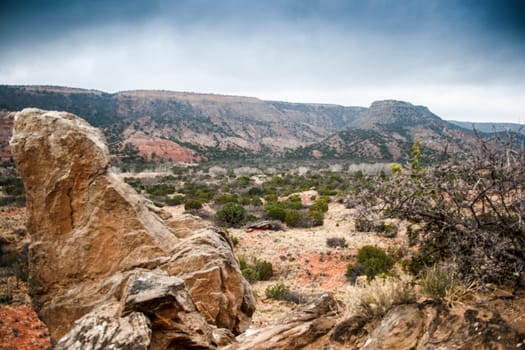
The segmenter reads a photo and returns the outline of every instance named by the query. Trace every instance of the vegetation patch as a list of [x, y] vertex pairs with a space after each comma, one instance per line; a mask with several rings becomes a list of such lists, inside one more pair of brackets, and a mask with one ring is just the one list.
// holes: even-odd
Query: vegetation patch
[[355, 283], [358, 276], [362, 275], [366, 275], [368, 280], [373, 280], [378, 274], [387, 274], [394, 265], [394, 261], [391, 257], [387, 255], [385, 251], [378, 247], [368, 245], [361, 247], [358, 251], [357, 264], [348, 264], [346, 275], [351, 282]]

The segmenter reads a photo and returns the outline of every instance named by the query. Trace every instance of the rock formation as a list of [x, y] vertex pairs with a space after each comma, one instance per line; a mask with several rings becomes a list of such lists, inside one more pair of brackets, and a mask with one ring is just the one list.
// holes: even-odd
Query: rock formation
[[[28, 230], [31, 235], [29, 288], [36, 311], [47, 325], [54, 340], [64, 337], [58, 344], [64, 348], [94, 348], [106, 347], [121, 348], [132, 339], [137, 348], [165, 349], [171, 344], [184, 344], [188, 348], [213, 348], [216, 344], [226, 342], [229, 331], [239, 335], [247, 327], [254, 308], [254, 300], [249, 284], [243, 279], [229, 240], [225, 234], [211, 228], [202, 228], [180, 234], [171, 228], [178, 225], [164, 221], [168, 216], [162, 215], [130, 187], [109, 171], [109, 153], [102, 133], [75, 115], [63, 112], [48, 112], [36, 109], [25, 109], [16, 115], [11, 145], [16, 164], [25, 184], [29, 217]], [[87, 336], [74, 337], [80, 333]]]
[[323, 295], [315, 301], [305, 306], [300, 310], [292, 313], [281, 320], [278, 321], [270, 327], [249, 332], [238, 337], [236, 342], [228, 346], [224, 350], [277, 349], [285, 349], [289, 350], [302, 349], [313, 343], [319, 338], [329, 333], [337, 322], [338, 311], [341, 311], [340, 305], [334, 298], [332, 294], [328, 293]]

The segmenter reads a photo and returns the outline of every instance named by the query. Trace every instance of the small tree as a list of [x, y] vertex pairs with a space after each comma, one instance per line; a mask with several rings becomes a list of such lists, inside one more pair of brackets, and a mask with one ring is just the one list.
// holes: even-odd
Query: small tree
[[245, 216], [245, 210], [243, 206], [239, 204], [230, 202], [225, 204], [220, 208], [216, 211], [215, 218], [219, 223], [224, 224], [231, 226], [235, 226], [239, 224], [244, 220]]

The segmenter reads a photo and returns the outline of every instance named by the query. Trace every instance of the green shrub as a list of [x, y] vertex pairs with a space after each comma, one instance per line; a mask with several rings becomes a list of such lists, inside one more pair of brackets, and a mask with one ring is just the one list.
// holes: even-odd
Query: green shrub
[[251, 263], [248, 263], [245, 257], [241, 256], [238, 257], [239, 263], [240, 268], [243, 275], [250, 283], [254, 283], [255, 281], [259, 281], [269, 280], [273, 275], [273, 267], [272, 263], [264, 260], [260, 260], [256, 258], [253, 258]]
[[268, 286], [265, 290], [265, 294], [267, 298], [277, 300], [282, 300], [282, 299], [285, 295], [289, 293], [289, 289], [286, 285], [281, 282], [280, 283], [270, 286]]
[[284, 222], [290, 227], [298, 227], [298, 226], [301, 221], [301, 217], [298, 211], [294, 209], [288, 209], [285, 214], [285, 218]]
[[398, 232], [398, 228], [396, 225], [383, 222], [382, 222], [374, 228], [381, 235], [388, 238], [392, 238], [396, 237]]
[[252, 201], [252, 198], [247, 196], [241, 196], [239, 200], [239, 204], [244, 205], [242, 206], [246, 205], [250, 205]]
[[260, 187], [251, 187], [247, 192], [247, 194], [253, 197], [254, 196], [262, 196], [264, 192], [263, 191]]
[[176, 196], [169, 198], [171, 197], [165, 197], [165, 203], [169, 206], [175, 206], [184, 203], [185, 196], [183, 195], [176, 195]]
[[265, 211], [268, 218], [272, 220], [279, 220], [284, 223], [286, 214], [285, 210], [280, 203], [276, 202], [275, 202], [265, 206]]
[[230, 225], [228, 226], [233, 226], [237, 225], [243, 221], [245, 217], [245, 211], [243, 206], [239, 204], [230, 202], [225, 204], [220, 208], [216, 211], [215, 218], [219, 223]]
[[203, 206], [201, 201], [196, 199], [190, 199], [186, 201], [184, 205], [185, 210], [194, 210], [201, 209]]
[[265, 201], [269, 203], [276, 202], [278, 201], [278, 195], [274, 193], [269, 193], [264, 197]]
[[355, 220], [355, 227], [356, 231], [361, 232], [369, 232], [373, 230], [374, 229], [374, 225], [373, 222], [363, 218], [359, 218]]
[[246, 269], [248, 266], [246, 260], [247, 259], [243, 256], [239, 256], [238, 258], [239, 264], [241, 270]]
[[163, 183], [155, 185], [146, 187], [147, 194], [148, 193], [153, 196], [164, 196], [168, 194], [171, 194], [175, 192], [175, 187], [170, 185]]
[[389, 256], [380, 248], [375, 246], [371, 246], [367, 245], [360, 248], [358, 252], [357, 262], [364, 266], [364, 274], [367, 276], [368, 280], [372, 280], [376, 275], [386, 273], [392, 268], [394, 264], [394, 260]]
[[259, 197], [255, 197], [251, 199], [250, 204], [251, 205], [255, 207], [259, 207], [263, 205], [263, 203]]
[[312, 225], [315, 226], [322, 226], [324, 223], [324, 213], [320, 211], [310, 211], [308, 215], [312, 220]]
[[243, 277], [251, 284], [255, 283], [256, 281], [260, 280], [260, 276], [259, 275], [256, 271], [251, 268], [248, 267], [241, 270]]
[[299, 210], [303, 208], [302, 202], [300, 201], [291, 201], [289, 200], [283, 203], [283, 205], [288, 209], [292, 209]]
[[347, 266], [347, 270], [345, 274], [347, 278], [351, 283], [355, 284], [357, 279], [359, 276], [364, 274], [364, 270], [365, 270], [363, 265], [359, 263], [355, 263], [357, 264], [348, 264]]
[[324, 198], [319, 198], [310, 206], [310, 210], [313, 211], [327, 212], [328, 210], [328, 200]]
[[256, 258], [255, 257], [253, 261], [255, 270], [259, 275], [259, 280], [263, 281], [268, 280], [273, 276], [273, 268], [272, 263], [269, 262], [264, 260], [260, 260]]
[[223, 204], [232, 202], [233, 203], [237, 203], [239, 199], [237, 194], [223, 193], [219, 195], [217, 195], [214, 199], [214, 203], [220, 205], [218, 204]]

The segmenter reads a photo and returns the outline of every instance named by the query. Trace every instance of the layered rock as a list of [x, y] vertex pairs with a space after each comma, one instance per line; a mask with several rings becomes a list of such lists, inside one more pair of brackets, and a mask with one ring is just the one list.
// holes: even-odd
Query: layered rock
[[[245, 329], [254, 310], [254, 300], [249, 285], [242, 277], [229, 240], [224, 234], [211, 228], [200, 228], [182, 235], [170, 228], [178, 226], [173, 222], [169, 225], [162, 219], [169, 217], [153, 210], [147, 201], [109, 171], [109, 153], [102, 133], [74, 115], [63, 112], [48, 112], [36, 109], [26, 109], [16, 115], [11, 146], [17, 167], [23, 179], [27, 194], [28, 230], [31, 235], [29, 285], [35, 308], [48, 327], [53, 338], [57, 340], [71, 330], [76, 320], [83, 319], [73, 330], [102, 322], [108, 326], [99, 328], [108, 330], [105, 340], [131, 338], [125, 331], [130, 324], [141, 324], [137, 329], [151, 329], [151, 345], [171, 341], [173, 324], [182, 322], [180, 310], [193, 315], [186, 320], [200, 320], [199, 334], [206, 334], [194, 344], [213, 346], [213, 328], [225, 328], [239, 334]], [[151, 296], [151, 300], [142, 300], [153, 309], [141, 309], [130, 314], [123, 304], [126, 298], [125, 292], [141, 273], [154, 273], [157, 282], [165, 276], [177, 276], [183, 283], [174, 283], [179, 287], [161, 289], [177, 301], [164, 301], [157, 303], [159, 296]], [[180, 343], [185, 336], [187, 344], [193, 344], [189, 333], [178, 333], [187, 335], [177, 338]], [[180, 301], [185, 298], [193, 309], [181, 306]], [[146, 330], [139, 337], [147, 343]], [[166, 324], [156, 321], [158, 319], [166, 320]], [[158, 314], [169, 315], [156, 318]]]

